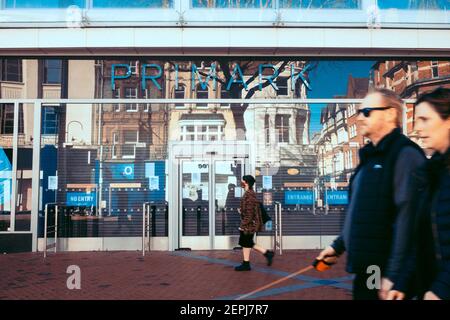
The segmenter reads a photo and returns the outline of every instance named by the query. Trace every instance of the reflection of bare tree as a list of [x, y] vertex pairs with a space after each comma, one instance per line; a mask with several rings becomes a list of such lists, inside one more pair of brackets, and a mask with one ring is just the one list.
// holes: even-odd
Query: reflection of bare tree
[[273, 0], [193, 0], [194, 7], [201, 8], [271, 8]]
[[[265, 78], [260, 88], [258, 79], [259, 75], [259, 67], [262, 63], [277, 66], [278, 76], [273, 78], [273, 82], [277, 81], [278, 77], [285, 69], [291, 65], [295, 61], [233, 61], [223, 58], [215, 61], [211, 61], [209, 65], [213, 63], [216, 65], [216, 71], [214, 76], [199, 70], [199, 74], [204, 77], [210, 76], [226, 88], [232, 80], [233, 81], [228, 90], [230, 99], [250, 99], [258, 92], [271, 85], [271, 81]], [[230, 106], [236, 126], [236, 130], [244, 135], [241, 138], [245, 137], [246, 127], [245, 129], [244, 114], [249, 104], [232, 103]], [[302, 72], [306, 77], [308, 72], [316, 68], [318, 64], [317, 62], [304, 62], [303, 68], [299, 71], [293, 74], [295, 78]], [[240, 80], [238, 73], [232, 74], [236, 64], [238, 64], [245, 78], [245, 85], [241, 82], [234, 82], [232, 78], [234, 75], [235, 81]], [[295, 88], [296, 96], [300, 96], [300, 88], [302, 84], [302, 79], [298, 78]], [[190, 65], [178, 68], [179, 72], [191, 72]], [[176, 64], [173, 61], [169, 64], [173, 67]], [[200, 67], [200, 62], [195, 64]], [[248, 90], [244, 91], [246, 86]]]
[[136, 0], [132, 2], [134, 2], [134, 6], [136, 7], [140, 7], [145, 8], [145, 7], [156, 8], [169, 8], [173, 0]]
[[349, 9], [354, 8], [359, 8], [359, 0], [324, 0], [326, 1], [320, 0], [280, 0], [280, 8], [298, 8], [313, 9], [336, 8], [345, 8]]
[[410, 9], [438, 9], [440, 5], [438, 0], [409, 0], [408, 7]]

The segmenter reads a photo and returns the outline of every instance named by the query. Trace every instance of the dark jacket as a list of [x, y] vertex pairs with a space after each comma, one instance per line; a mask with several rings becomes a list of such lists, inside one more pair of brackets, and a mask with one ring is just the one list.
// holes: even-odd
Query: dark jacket
[[414, 280], [415, 294], [421, 299], [426, 291], [431, 291], [442, 299], [450, 300], [450, 148], [445, 155], [436, 154], [423, 166], [414, 173], [412, 186], [414, 193], [411, 204], [416, 210], [416, 219], [413, 246], [411, 250], [410, 258], [406, 266], [403, 281], [394, 286], [395, 290], [403, 291], [408, 282]]
[[260, 209], [259, 203], [256, 197], [256, 193], [250, 188], [244, 195], [241, 200], [240, 207], [240, 211], [241, 220], [240, 227], [244, 233], [249, 234], [255, 233], [261, 231], [263, 226]]
[[[408, 248], [402, 243], [402, 248], [398, 249], [393, 248], [393, 244], [398, 237], [397, 232], [401, 230], [403, 239], [410, 237], [411, 228], [396, 225], [399, 210], [394, 199], [396, 191], [394, 180], [397, 158], [401, 151], [407, 147], [415, 149], [419, 155], [425, 159], [423, 152], [416, 144], [403, 135], [398, 128], [387, 135], [375, 146], [371, 143], [360, 149], [360, 163], [356, 169], [350, 181], [349, 194], [352, 208], [351, 221], [346, 238], [348, 243], [344, 243], [344, 236], [339, 237], [332, 245], [338, 254], [347, 251], [347, 272], [366, 274], [368, 266], [374, 265], [379, 266], [384, 277], [389, 264], [398, 266], [404, 264], [403, 253]], [[353, 181], [356, 174], [361, 174], [358, 178], [358, 188], [353, 190]], [[399, 270], [394, 270], [393, 275], [397, 275]], [[397, 280], [389, 277], [393, 283]], [[406, 176], [412, 172], [406, 172]]]

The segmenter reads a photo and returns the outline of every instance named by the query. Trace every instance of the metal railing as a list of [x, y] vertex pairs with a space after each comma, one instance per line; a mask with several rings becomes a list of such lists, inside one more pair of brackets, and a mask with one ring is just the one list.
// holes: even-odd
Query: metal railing
[[151, 243], [150, 238], [151, 238], [150, 233], [150, 221], [151, 217], [150, 210], [150, 202], [145, 202], [144, 204], [143, 202], [142, 219], [142, 254], [143, 258], [145, 255], [146, 241], [147, 239], [148, 249], [150, 252], [150, 247]]
[[274, 232], [274, 245], [273, 249], [275, 253], [277, 249], [279, 250], [279, 254], [282, 255], [282, 248], [283, 244], [282, 239], [282, 210], [281, 203], [277, 201], [275, 201], [275, 211]]
[[[48, 203], [45, 205], [44, 218], [44, 258], [46, 258], [47, 254], [47, 250], [53, 247], [54, 247], [54, 251], [56, 254], [57, 250], [58, 230], [58, 203]], [[55, 224], [50, 226], [48, 226], [48, 209], [49, 205], [55, 205]], [[54, 243], [49, 246], [47, 244], [47, 234], [49, 230], [49, 229], [54, 231]]]

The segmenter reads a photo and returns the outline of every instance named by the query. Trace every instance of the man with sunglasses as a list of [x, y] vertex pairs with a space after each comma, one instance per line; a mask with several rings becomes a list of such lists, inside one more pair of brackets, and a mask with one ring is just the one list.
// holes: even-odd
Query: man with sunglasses
[[[407, 249], [410, 244], [413, 212], [408, 206], [408, 199], [412, 195], [408, 187], [410, 174], [425, 161], [425, 156], [420, 147], [402, 134], [401, 125], [403, 102], [394, 92], [386, 89], [376, 89], [367, 95], [358, 109], [357, 125], [359, 133], [371, 141], [359, 150], [360, 162], [349, 182], [349, 203], [342, 233], [332, 244], [321, 252], [317, 258], [321, 260], [327, 257], [337, 257], [347, 251], [347, 272], [355, 274], [353, 285], [353, 300], [369, 300], [386, 299], [388, 291], [393, 288], [402, 292], [408, 292], [408, 284], [402, 281], [401, 268], [406, 258]], [[381, 279], [373, 279], [375, 270], [381, 271]]]

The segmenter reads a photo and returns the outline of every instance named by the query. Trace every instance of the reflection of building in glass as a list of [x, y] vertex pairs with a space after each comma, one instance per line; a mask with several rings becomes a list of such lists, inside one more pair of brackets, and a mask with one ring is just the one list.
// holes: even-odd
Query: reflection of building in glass
[[[251, 104], [250, 102], [245, 119], [247, 126], [252, 128], [247, 131], [247, 138], [255, 143], [256, 147], [256, 166], [268, 166], [273, 167], [296, 166], [308, 165], [305, 159], [314, 152], [310, 149], [309, 127], [310, 125], [310, 112], [308, 104], [279, 104], [275, 105], [263, 104]], [[278, 89], [277, 91], [272, 85], [267, 85], [260, 91], [255, 92], [252, 98], [259, 99], [307, 99], [306, 87], [305, 83], [300, 79], [294, 81], [290, 74], [297, 74], [301, 72], [307, 63], [303, 61], [282, 62], [277, 63], [277, 67], [283, 68], [274, 82]], [[259, 80], [257, 79], [251, 82], [251, 86], [257, 86]]]
[[[166, 153], [167, 131], [167, 107], [163, 104], [149, 104], [145, 103], [123, 104], [106, 104], [102, 106], [96, 106], [93, 118], [93, 133], [94, 141], [106, 147], [103, 157], [111, 161], [117, 161], [137, 159], [164, 159]], [[146, 82], [146, 87], [142, 90], [140, 78], [141, 65], [145, 63], [151, 64], [151, 61], [135, 60], [131, 61], [105, 60], [97, 60], [95, 71], [96, 76], [95, 85], [95, 98], [140, 99], [159, 99], [164, 97], [165, 81], [161, 78], [157, 80], [162, 89], [157, 88], [151, 81]], [[112, 90], [111, 80], [112, 64], [130, 64], [131, 75], [129, 78], [116, 81], [115, 90]], [[125, 71], [118, 69], [115, 74]], [[149, 75], [155, 70], [148, 70]], [[101, 139], [97, 139], [100, 133]]]
[[[317, 147], [319, 171], [320, 176], [330, 177], [343, 184], [347, 183], [351, 173], [358, 163], [358, 150], [363, 146], [364, 142], [363, 137], [358, 134], [356, 125], [357, 111], [357, 105], [353, 103], [347, 104], [335, 103], [337, 104], [329, 104], [321, 111], [321, 118], [322, 130], [317, 138]], [[368, 88], [368, 78], [354, 78], [350, 75], [348, 79], [347, 92], [346, 96], [334, 98], [354, 98], [358, 99], [362, 98], [367, 94]]]
[[216, 104], [208, 103], [206, 99], [227, 99], [231, 98], [231, 94], [226, 88], [229, 77], [228, 61], [221, 63], [228, 66], [223, 68], [219, 62], [191, 61], [187, 62], [179, 61], [174, 61], [167, 63], [165, 69], [166, 79], [166, 97], [173, 99], [205, 99], [205, 103], [190, 104], [184, 103], [176, 103], [170, 106], [169, 135], [169, 141], [203, 141], [236, 140], [236, 135], [235, 116], [229, 104]]
[[[446, 60], [425, 60], [419, 61], [399, 60], [390, 60], [388, 61], [378, 61], [372, 68], [372, 82], [375, 87], [381, 87], [390, 89], [394, 91], [404, 99], [412, 98], [416, 98], [421, 94], [425, 92], [430, 91], [440, 86], [450, 88], [450, 61]], [[407, 105], [407, 133], [414, 139], [416, 135], [413, 130], [414, 124], [414, 114], [413, 105]]]

